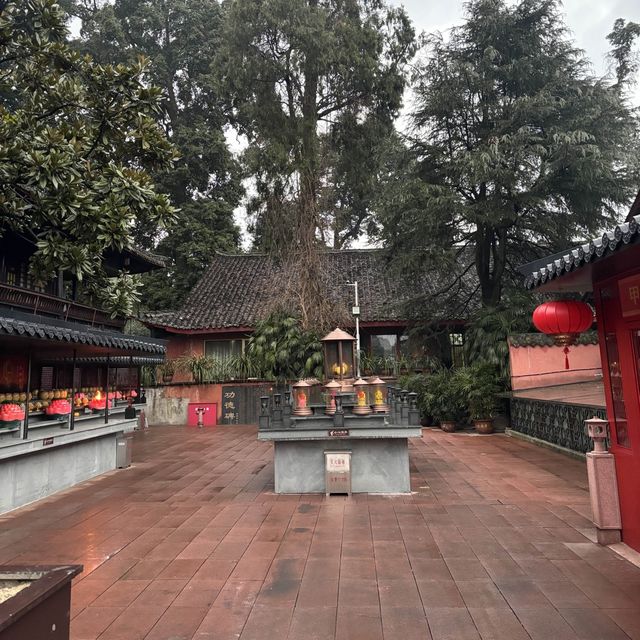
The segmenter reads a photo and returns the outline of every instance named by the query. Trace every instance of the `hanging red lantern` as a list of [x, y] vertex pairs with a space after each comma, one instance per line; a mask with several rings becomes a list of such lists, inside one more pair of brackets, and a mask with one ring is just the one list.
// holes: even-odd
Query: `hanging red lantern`
[[552, 336], [555, 344], [564, 347], [565, 359], [565, 368], [569, 370], [569, 362], [568, 358], [569, 346], [575, 343], [577, 336], [591, 327], [594, 319], [593, 311], [589, 305], [580, 301], [566, 300], [544, 302], [534, 310], [532, 319], [535, 326], [539, 331]]

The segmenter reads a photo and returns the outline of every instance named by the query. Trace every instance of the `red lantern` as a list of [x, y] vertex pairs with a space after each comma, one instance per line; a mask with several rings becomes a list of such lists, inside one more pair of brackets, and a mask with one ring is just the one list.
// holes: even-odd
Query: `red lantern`
[[569, 362], [568, 358], [569, 346], [575, 342], [577, 336], [590, 328], [593, 322], [593, 311], [589, 305], [581, 301], [565, 300], [544, 302], [533, 311], [533, 323], [538, 330], [553, 337], [554, 343], [559, 346], [564, 346], [565, 360], [565, 368], [569, 370]]

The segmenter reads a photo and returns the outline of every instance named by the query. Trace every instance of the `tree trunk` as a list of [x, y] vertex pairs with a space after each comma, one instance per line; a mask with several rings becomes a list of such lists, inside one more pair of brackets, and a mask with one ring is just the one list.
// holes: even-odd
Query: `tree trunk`
[[475, 236], [475, 265], [481, 291], [481, 303], [483, 307], [495, 307], [500, 303], [502, 292], [502, 282], [506, 265], [506, 228], [496, 228], [486, 225], [478, 225]]
[[[318, 120], [317, 109], [318, 71], [317, 52], [310, 48], [306, 52], [304, 67], [304, 92], [302, 110], [302, 144], [300, 160], [300, 200], [298, 208], [298, 244], [303, 247], [311, 247], [315, 242], [315, 235], [318, 224], [317, 215], [318, 157], [317, 146], [317, 124]], [[317, 9], [318, 0], [309, 0], [309, 5], [312, 10]]]

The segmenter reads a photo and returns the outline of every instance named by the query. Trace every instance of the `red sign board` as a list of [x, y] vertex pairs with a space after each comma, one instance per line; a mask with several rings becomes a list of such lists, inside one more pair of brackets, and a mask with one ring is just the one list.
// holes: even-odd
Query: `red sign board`
[[635, 275], [619, 280], [619, 287], [622, 315], [625, 318], [640, 316], [640, 275]]

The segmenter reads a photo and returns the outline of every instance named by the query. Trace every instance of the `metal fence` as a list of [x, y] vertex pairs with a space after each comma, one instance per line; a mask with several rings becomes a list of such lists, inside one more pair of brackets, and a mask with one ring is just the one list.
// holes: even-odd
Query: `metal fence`
[[581, 453], [586, 453], [592, 449], [592, 442], [586, 434], [584, 421], [595, 416], [607, 420], [606, 410], [604, 407], [527, 399], [521, 398], [512, 398], [510, 402], [511, 416], [511, 429], [529, 436]]

